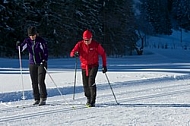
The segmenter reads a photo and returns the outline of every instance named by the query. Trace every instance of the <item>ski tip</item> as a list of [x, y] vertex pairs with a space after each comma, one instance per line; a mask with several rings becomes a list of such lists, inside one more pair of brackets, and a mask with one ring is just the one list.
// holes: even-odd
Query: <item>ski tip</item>
[[87, 108], [89, 108], [91, 107], [86, 105]]

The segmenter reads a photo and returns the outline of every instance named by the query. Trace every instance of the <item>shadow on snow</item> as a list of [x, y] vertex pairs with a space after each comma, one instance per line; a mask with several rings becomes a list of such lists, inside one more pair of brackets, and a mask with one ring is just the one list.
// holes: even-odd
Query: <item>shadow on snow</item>
[[[22, 100], [23, 95], [23, 91], [20, 91], [16, 92], [12, 92], [4, 93], [0, 93], [0, 102], [9, 102], [18, 101]], [[60, 94], [57, 88], [55, 88], [47, 89], [48, 97], [59, 96], [59, 95], [61, 96], [62, 95], [73, 94], [74, 90], [73, 87], [66, 87], [62, 88], [59, 88], [59, 89], [62, 94]], [[28, 91], [24, 91], [24, 95], [26, 98], [27, 99], [33, 99], [33, 92], [30, 90], [26, 90]], [[83, 87], [81, 86], [77, 86], [75, 92], [75, 93], [79, 93], [83, 91]]]
[[[119, 88], [126, 86], [128, 87], [132, 86], [145, 85], [150, 85], [154, 84], [158, 82], [165, 81], [179, 80], [183, 80], [184, 79], [189, 78], [190, 75], [181, 75], [183, 76], [178, 76], [174, 79], [173, 77], [157, 78], [148, 79], [144, 80], [129, 81], [113, 83], [113, 84], [111, 83], [113, 90]], [[74, 87], [72, 86], [68, 86], [70, 87], [58, 87], [58, 89], [56, 88], [49, 88], [47, 89], [48, 97], [51, 97], [65, 95], [73, 94], [74, 92]], [[23, 94], [23, 92], [21, 91], [16, 91], [18, 92], [14, 92], [0, 93], [0, 102], [9, 102], [22, 100]], [[185, 84], [183, 85], [173, 85], [176, 86], [184, 88], [184, 90], [179, 90], [172, 92], [168, 92], [163, 94], [159, 94], [159, 97], [161, 97], [174, 94], [175, 93], [181, 93], [187, 90], [188, 92], [189, 90], [189, 85]], [[135, 101], [146, 98], [151, 98], [158, 97], [158, 94], [153, 94], [155, 95], [151, 95], [142, 97], [137, 97], [130, 99], [121, 99], [124, 100], [119, 102], [131, 101]], [[97, 84], [97, 88], [99, 91], [102, 90], [109, 90], [111, 91], [108, 83], [104, 84]], [[32, 90], [25, 90], [24, 93], [26, 99], [33, 99], [33, 94]], [[75, 93], [83, 93], [83, 87], [81, 86], [76, 86], [75, 89]], [[171, 88], [174, 86], [167, 86], [164, 88]], [[115, 95], [122, 95], [122, 94], [115, 92]], [[152, 90], [149, 88], [147, 89], [143, 89], [146, 90]], [[105, 97], [108, 95], [104, 94], [104, 98]], [[132, 92], [127, 92], [130, 93], [134, 93]], [[140, 91], [142, 91], [141, 89]], [[61, 95], [60, 93], [61, 91]]]
[[190, 107], [190, 104], [174, 104], [170, 103], [172, 104], [169, 103], [165, 104], [166, 103], [154, 104], [155, 103], [151, 104], [152, 103], [148, 104], [144, 103], [140, 104], [142, 103], [128, 104], [124, 104], [120, 103], [122, 104], [100, 104], [96, 106], [99, 107], [110, 106], [114, 106], [129, 107]]

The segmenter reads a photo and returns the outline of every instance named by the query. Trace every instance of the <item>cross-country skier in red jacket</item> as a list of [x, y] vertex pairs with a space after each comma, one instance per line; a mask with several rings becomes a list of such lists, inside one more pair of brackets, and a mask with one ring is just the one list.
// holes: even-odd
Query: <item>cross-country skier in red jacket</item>
[[95, 107], [96, 93], [96, 86], [95, 79], [98, 71], [99, 63], [99, 54], [102, 58], [102, 71], [103, 73], [107, 72], [107, 67], [106, 54], [103, 48], [99, 43], [92, 39], [92, 35], [91, 31], [87, 30], [83, 32], [83, 40], [79, 41], [72, 50], [70, 54], [71, 57], [77, 57], [79, 56], [81, 64], [82, 74], [83, 85], [84, 91], [85, 96], [87, 97], [87, 101], [86, 105], [90, 107]]

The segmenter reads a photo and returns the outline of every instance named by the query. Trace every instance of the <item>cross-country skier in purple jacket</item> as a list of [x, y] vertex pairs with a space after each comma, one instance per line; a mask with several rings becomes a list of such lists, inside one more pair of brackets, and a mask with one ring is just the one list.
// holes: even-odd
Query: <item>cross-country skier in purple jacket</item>
[[20, 48], [20, 50], [23, 51], [26, 49], [28, 50], [29, 54], [29, 69], [31, 81], [32, 81], [33, 95], [35, 102], [34, 101], [33, 105], [46, 105], [47, 93], [45, 81], [46, 71], [47, 65], [48, 55], [47, 44], [45, 40], [37, 35], [37, 31], [36, 27], [32, 26], [31, 25], [28, 29], [28, 36], [30, 37], [25, 38], [23, 42], [21, 43], [17, 43], [17, 48], [21, 47]]

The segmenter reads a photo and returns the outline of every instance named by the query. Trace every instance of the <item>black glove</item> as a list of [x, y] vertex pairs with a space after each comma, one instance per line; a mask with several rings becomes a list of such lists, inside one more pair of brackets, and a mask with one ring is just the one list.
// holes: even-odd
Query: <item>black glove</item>
[[20, 44], [20, 41], [17, 41], [16, 43], [16, 47], [20, 46], [21, 42]]
[[41, 60], [43, 61], [39, 64], [45, 65], [46, 64], [46, 60]]
[[74, 57], [79, 57], [79, 53], [77, 52], [75, 52], [74, 55]]
[[105, 73], [107, 72], [107, 67], [105, 66], [102, 67], [102, 72]]

